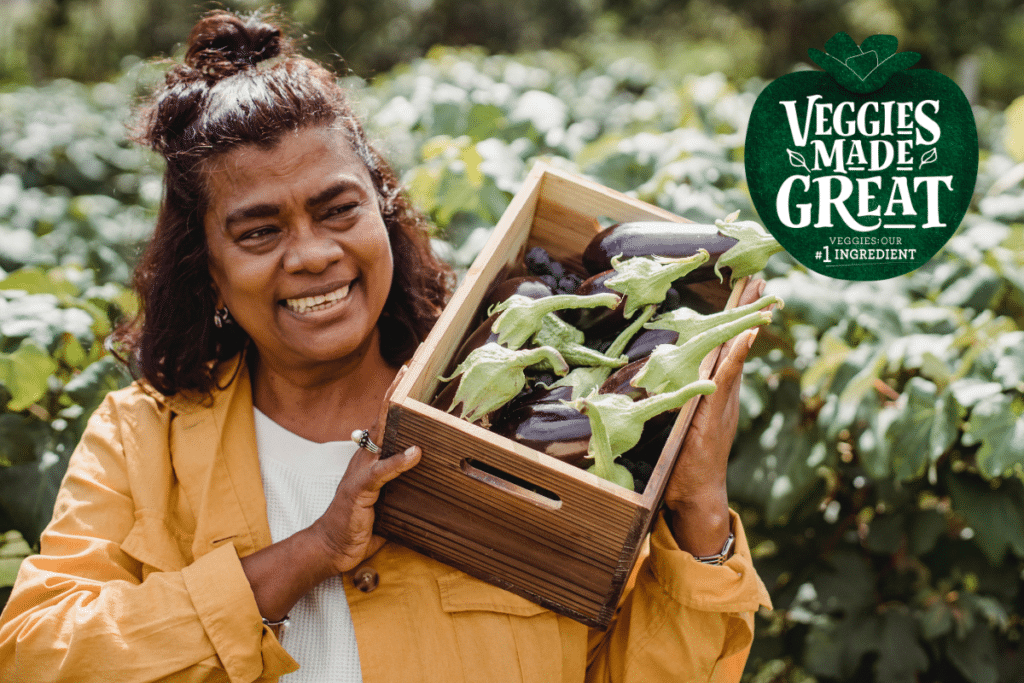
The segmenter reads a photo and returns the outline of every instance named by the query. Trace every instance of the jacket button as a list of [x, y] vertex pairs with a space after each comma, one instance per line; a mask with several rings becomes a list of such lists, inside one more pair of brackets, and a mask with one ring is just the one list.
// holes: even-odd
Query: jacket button
[[365, 593], [373, 592], [379, 584], [379, 575], [377, 571], [368, 565], [364, 565], [357, 568], [353, 575], [353, 583], [357, 589]]

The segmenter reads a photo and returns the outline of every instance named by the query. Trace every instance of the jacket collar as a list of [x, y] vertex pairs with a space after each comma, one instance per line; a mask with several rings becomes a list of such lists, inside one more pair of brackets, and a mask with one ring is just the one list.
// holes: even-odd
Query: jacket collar
[[243, 355], [224, 365], [217, 388], [211, 397], [200, 400], [190, 396], [174, 396], [165, 401], [176, 414], [171, 423], [170, 445], [173, 467], [197, 520], [193, 546], [194, 557], [199, 557], [228, 542], [233, 543], [241, 557], [271, 544], [271, 539], [256, 445], [250, 377]]

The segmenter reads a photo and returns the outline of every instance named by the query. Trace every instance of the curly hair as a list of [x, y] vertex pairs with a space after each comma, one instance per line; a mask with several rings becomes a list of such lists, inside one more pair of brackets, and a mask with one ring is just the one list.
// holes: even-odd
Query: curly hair
[[379, 323], [381, 352], [386, 361], [396, 366], [409, 358], [435, 322], [455, 283], [452, 269], [431, 252], [427, 219], [412, 206], [392, 169], [370, 143], [334, 73], [310, 59], [296, 55], [292, 43], [260, 12], [242, 16], [219, 10], [208, 13], [193, 28], [184, 62], [169, 69], [164, 84], [141, 109], [136, 139], [160, 153], [166, 161], [163, 194], [154, 233], [136, 269], [132, 283], [141, 303], [138, 317], [119, 326], [113, 337], [114, 346], [133, 371], [166, 396], [188, 389], [208, 393], [215, 387], [218, 364], [241, 353], [250, 337], [237, 325], [214, 326], [216, 303], [203, 220], [209, 200], [206, 171], [211, 160], [245, 144], [270, 149], [288, 132], [311, 126], [331, 126], [341, 131], [367, 169], [377, 193], [394, 258], [394, 277]]

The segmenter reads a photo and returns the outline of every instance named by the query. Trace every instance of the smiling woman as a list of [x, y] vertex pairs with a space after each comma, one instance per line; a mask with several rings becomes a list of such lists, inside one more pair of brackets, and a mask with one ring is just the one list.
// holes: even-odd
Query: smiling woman
[[[419, 447], [383, 458], [354, 432], [380, 441], [390, 387], [440, 314], [452, 283], [452, 270], [432, 256], [424, 218], [409, 205], [390, 168], [370, 145], [332, 74], [294, 53], [277, 28], [260, 17], [213, 12], [196, 24], [186, 56], [143, 112], [140, 139], [166, 157], [164, 193], [156, 229], [134, 278], [142, 313], [117, 331], [117, 345], [140, 378], [130, 387], [107, 395], [73, 454], [38, 555], [25, 559], [0, 623], [0, 680], [35, 681], [302, 681], [551, 683], [738, 680], [750, 646], [754, 609], [767, 602], [738, 519], [726, 506], [725, 469], [738, 417], [738, 377], [752, 337], [733, 344], [713, 377], [719, 389], [698, 410], [670, 481], [666, 504], [615, 621], [607, 631], [597, 631], [373, 534], [374, 506], [382, 486], [419, 462]], [[756, 282], [743, 293], [742, 304], [761, 293]]]

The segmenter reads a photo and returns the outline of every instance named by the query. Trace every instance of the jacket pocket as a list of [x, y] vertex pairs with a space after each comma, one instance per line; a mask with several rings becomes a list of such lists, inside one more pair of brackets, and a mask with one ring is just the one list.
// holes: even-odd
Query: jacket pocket
[[449, 616], [455, 634], [466, 682], [509, 683], [555, 683], [562, 680], [562, 640], [556, 615], [531, 601], [458, 572], [440, 575], [437, 580], [443, 611]]
[[167, 572], [181, 571], [188, 563], [183, 548], [188, 548], [192, 544], [186, 535], [170, 527], [163, 517], [143, 509], [135, 511], [135, 522], [121, 546], [121, 551], [143, 564], [143, 578], [154, 571]]

